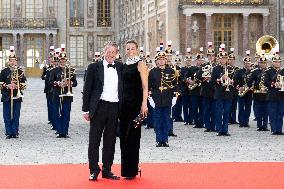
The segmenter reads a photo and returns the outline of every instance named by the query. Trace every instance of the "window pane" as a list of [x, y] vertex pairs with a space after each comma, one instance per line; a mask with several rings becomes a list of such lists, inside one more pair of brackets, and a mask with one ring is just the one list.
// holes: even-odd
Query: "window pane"
[[110, 4], [110, 0], [99, 0], [97, 4], [97, 23], [98, 27], [111, 27], [111, 14], [110, 10], [111, 10]]

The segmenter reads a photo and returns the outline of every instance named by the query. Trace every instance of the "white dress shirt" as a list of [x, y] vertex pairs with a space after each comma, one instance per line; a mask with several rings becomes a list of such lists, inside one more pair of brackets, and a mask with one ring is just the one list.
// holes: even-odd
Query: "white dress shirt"
[[[108, 68], [107, 65], [109, 64], [104, 58], [103, 62], [104, 70], [104, 78], [103, 91], [100, 98], [102, 100], [110, 102], [117, 102], [119, 101], [118, 94], [118, 77], [117, 72], [115, 68], [111, 67]], [[112, 64], [114, 65], [114, 61]]]

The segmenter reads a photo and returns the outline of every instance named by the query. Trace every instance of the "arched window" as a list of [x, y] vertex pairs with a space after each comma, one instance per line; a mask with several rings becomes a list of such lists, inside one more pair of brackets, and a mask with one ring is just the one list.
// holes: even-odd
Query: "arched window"
[[97, 26], [100, 27], [111, 27], [111, 13], [110, 0], [101, 0], [96, 2], [98, 3], [97, 10]]
[[11, 18], [11, 1], [9, 0], [0, 0], [0, 10], [1, 12], [0, 17], [3, 18]]
[[43, 18], [43, 1], [41, 0], [26, 0], [26, 18]]

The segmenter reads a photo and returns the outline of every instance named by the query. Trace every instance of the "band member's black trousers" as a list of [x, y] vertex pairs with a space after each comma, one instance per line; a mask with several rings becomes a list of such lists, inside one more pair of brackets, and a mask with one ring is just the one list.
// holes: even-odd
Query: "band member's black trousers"
[[113, 102], [109, 102], [100, 100], [98, 106], [94, 115], [91, 119], [90, 123], [89, 144], [88, 154], [89, 162], [89, 168], [91, 173], [99, 171], [100, 169], [98, 164], [99, 160], [99, 148], [101, 139], [103, 133], [103, 144], [102, 155], [103, 171], [110, 171], [113, 163], [115, 149], [116, 137], [116, 131], [118, 116], [118, 103]]

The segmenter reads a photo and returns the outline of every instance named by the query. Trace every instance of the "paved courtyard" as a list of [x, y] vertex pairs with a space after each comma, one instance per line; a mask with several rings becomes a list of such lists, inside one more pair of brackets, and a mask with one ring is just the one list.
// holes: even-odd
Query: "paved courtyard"
[[[47, 123], [47, 112], [45, 96], [43, 92], [44, 85], [42, 80], [29, 77], [27, 90], [25, 91], [21, 114], [20, 125], [20, 138], [7, 140], [4, 135], [4, 125], [2, 115], [3, 108], [1, 102], [0, 107], [1, 120], [0, 125], [0, 164], [62, 164], [60, 163], [69, 164], [86, 163], [87, 159], [88, 137], [89, 125], [82, 117], [81, 107], [82, 89], [83, 81], [79, 78], [79, 85], [74, 91], [75, 97], [72, 106], [71, 120], [69, 134], [71, 138], [65, 139], [57, 139]], [[174, 123], [174, 129], [178, 137], [169, 139], [170, 148], [156, 148], [154, 131], [142, 129], [142, 134], [140, 156], [140, 162], [224, 162], [277, 161], [284, 161], [284, 136], [273, 136], [268, 132], [256, 132], [256, 122], [251, 120], [252, 127], [248, 128], [240, 128], [235, 125], [229, 125], [229, 131], [232, 137], [217, 137], [215, 133], [204, 133], [202, 129], [195, 129], [190, 126], [184, 126], [183, 123]], [[120, 159], [119, 138], [116, 145], [115, 163], [120, 163]]]

